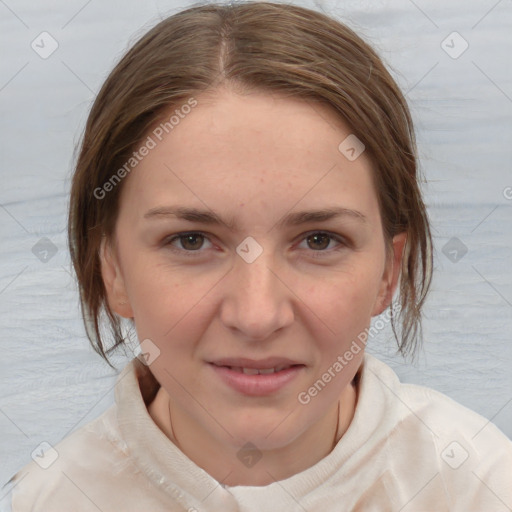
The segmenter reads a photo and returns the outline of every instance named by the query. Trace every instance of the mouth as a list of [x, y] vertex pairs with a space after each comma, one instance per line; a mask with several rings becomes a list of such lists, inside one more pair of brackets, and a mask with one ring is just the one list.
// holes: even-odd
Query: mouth
[[256, 361], [246, 360], [224, 360], [220, 361], [211, 362], [207, 365], [213, 369], [215, 377], [230, 388], [238, 393], [249, 396], [264, 396], [274, 394], [288, 386], [306, 367], [306, 365], [289, 361], [277, 360]]
[[246, 375], [267, 375], [281, 372], [282, 371], [297, 366], [305, 366], [300, 364], [284, 365], [280, 365], [275, 367], [267, 368], [242, 367], [240, 366], [218, 365], [214, 363], [211, 363], [218, 367], [225, 368], [235, 372], [242, 373]]

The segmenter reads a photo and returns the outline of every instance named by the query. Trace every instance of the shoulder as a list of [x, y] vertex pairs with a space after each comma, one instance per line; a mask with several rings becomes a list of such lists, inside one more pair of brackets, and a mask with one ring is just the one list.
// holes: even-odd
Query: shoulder
[[503, 433], [488, 419], [440, 392], [429, 387], [413, 384], [400, 382], [399, 378], [389, 365], [369, 354], [365, 354], [365, 361], [366, 371], [368, 380], [384, 389], [390, 400], [399, 402], [398, 410], [401, 417], [412, 415], [417, 418], [420, 425], [441, 435], [451, 432], [456, 431], [474, 438], [481, 437], [481, 439], [494, 440], [504, 443], [507, 447], [512, 445], [512, 441]]
[[54, 446], [42, 442], [32, 453], [32, 461], [19, 471], [10, 481], [12, 492], [12, 510], [51, 510], [56, 512], [62, 510], [97, 510], [94, 497], [100, 490], [98, 483], [111, 481], [114, 474], [131, 462], [126, 455], [126, 448], [117, 433], [116, 420], [116, 405], [113, 405], [99, 417], [77, 430]]
[[444, 394], [428, 387], [400, 382], [393, 370], [383, 362], [368, 354], [365, 357], [365, 369], [370, 391], [386, 402], [388, 410], [393, 417], [386, 435], [386, 451], [390, 456], [386, 462], [407, 480], [407, 472], [418, 471], [424, 474], [423, 479], [428, 482], [427, 477], [433, 479], [429, 486], [439, 485], [439, 500], [443, 496], [451, 510], [484, 510], [490, 506], [494, 510], [509, 510], [512, 505], [512, 441], [488, 419], [457, 402]]
[[[101, 415], [68, 436], [54, 446], [40, 445], [32, 454], [32, 460], [11, 479], [12, 511], [17, 512], [30, 510], [34, 512], [44, 511], [61, 512], [77, 511], [84, 512], [103, 510], [133, 510], [135, 505], [138, 509], [159, 510], [166, 506], [164, 496], [155, 489], [154, 479], [150, 480], [147, 475], [151, 468], [146, 468], [140, 460], [140, 453], [145, 454], [153, 445], [153, 440], [164, 436], [148, 415], [145, 402], [154, 396], [157, 384], [143, 364], [134, 358], [119, 374], [115, 386], [115, 403]], [[126, 432], [131, 434], [131, 440], [127, 438]]]
[[[431, 431], [434, 437], [443, 437], [451, 435], [457, 435], [474, 445], [485, 445], [487, 449], [495, 446], [508, 451], [512, 449], [512, 441], [490, 420], [469, 408], [461, 404], [443, 393], [428, 387], [409, 383], [402, 383], [396, 376], [393, 389], [397, 398], [409, 412], [409, 414], [417, 418], [422, 427]], [[385, 366], [386, 372], [396, 375], [391, 368], [380, 361], [379, 366]]]

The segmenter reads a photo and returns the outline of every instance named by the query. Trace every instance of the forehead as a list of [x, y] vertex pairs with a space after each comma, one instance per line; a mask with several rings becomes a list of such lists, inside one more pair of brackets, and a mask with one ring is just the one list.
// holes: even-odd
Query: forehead
[[[295, 204], [321, 206], [326, 202], [338, 204], [343, 207], [364, 210], [368, 217], [378, 215], [377, 202], [372, 179], [372, 163], [364, 152], [354, 160], [349, 160], [339, 148], [340, 144], [352, 135], [349, 127], [326, 106], [316, 102], [267, 93], [238, 94], [228, 90], [222, 90], [194, 97], [195, 107], [181, 109], [179, 104], [168, 110], [162, 121], [152, 126], [147, 135], [152, 141], [154, 146], [130, 174], [122, 194], [129, 197], [130, 207], [134, 215], [140, 217], [150, 208], [179, 203], [225, 210], [229, 206], [254, 205], [276, 216], [283, 210], [290, 210]], [[193, 104], [184, 100], [182, 105]]]

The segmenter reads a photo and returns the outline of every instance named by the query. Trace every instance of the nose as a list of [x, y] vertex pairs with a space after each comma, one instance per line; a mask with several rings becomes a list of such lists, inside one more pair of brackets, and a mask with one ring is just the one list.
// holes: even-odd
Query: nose
[[292, 324], [294, 320], [293, 301], [294, 294], [285, 284], [284, 276], [264, 251], [256, 260], [249, 263], [238, 256], [224, 284], [223, 297], [220, 316], [224, 325], [230, 329], [237, 331], [250, 341], [261, 341], [271, 337], [273, 333]]

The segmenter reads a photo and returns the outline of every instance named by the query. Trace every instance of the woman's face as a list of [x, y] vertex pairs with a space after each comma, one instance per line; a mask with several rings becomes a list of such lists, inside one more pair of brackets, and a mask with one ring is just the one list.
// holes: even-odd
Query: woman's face
[[[314, 103], [260, 93], [241, 96], [223, 89], [214, 96], [197, 96], [197, 105], [166, 133], [156, 126], [148, 134], [155, 144], [124, 180], [117, 226], [115, 251], [103, 253], [102, 269], [111, 308], [122, 316], [134, 318], [138, 337], [149, 356], [150, 369], [180, 412], [220, 441], [242, 446], [249, 439], [259, 448], [286, 446], [328, 413], [356, 373], [364, 353], [361, 339], [373, 316], [385, 310], [395, 285], [404, 236], [395, 237], [395, 258], [385, 259], [385, 244], [376, 194], [371, 180], [372, 165], [366, 154], [350, 151], [352, 139], [339, 146], [352, 132], [326, 108]], [[258, 368], [267, 371], [253, 375]]]

